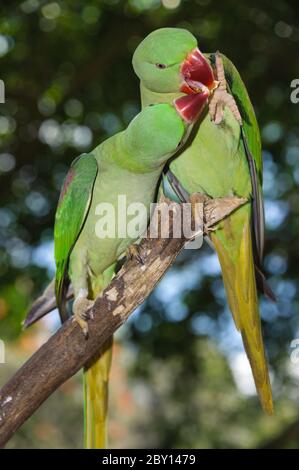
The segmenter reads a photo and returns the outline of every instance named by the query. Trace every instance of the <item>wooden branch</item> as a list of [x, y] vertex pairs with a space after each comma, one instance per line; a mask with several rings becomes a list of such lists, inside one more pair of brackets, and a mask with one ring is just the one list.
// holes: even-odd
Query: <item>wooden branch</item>
[[[148, 237], [143, 240], [139, 247], [140, 256], [127, 260], [110, 284], [96, 300], [93, 307], [94, 319], [89, 321], [89, 338], [85, 339], [78, 324], [69, 320], [31, 357], [0, 391], [0, 446], [3, 447], [13, 434], [56, 389], [85, 365], [99, 350], [116, 330], [126, 321], [129, 316], [149, 295], [184, 246], [186, 240], [183, 236], [179, 238], [172, 238], [173, 228], [177, 211], [181, 209], [180, 205], [172, 203], [175, 210], [173, 217], [169, 225], [171, 237], [154, 239]], [[204, 223], [204, 229], [206, 230], [247, 201], [236, 197], [217, 199], [210, 199], [201, 195], [197, 201], [202, 202], [202, 211]]]

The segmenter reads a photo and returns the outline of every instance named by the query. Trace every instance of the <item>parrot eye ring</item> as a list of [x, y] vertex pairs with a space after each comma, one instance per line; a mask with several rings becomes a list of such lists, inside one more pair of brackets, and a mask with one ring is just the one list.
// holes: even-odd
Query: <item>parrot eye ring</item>
[[161, 69], [165, 69], [167, 66], [165, 64], [159, 63], [157, 63], [155, 64], [157, 68]]

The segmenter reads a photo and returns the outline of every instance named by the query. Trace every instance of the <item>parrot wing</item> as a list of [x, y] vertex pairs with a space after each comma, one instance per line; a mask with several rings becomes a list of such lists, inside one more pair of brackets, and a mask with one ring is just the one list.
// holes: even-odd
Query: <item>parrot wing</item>
[[[269, 414], [273, 413], [272, 394], [262, 337], [256, 288], [256, 281], [267, 296], [272, 292], [265, 279], [260, 269], [263, 258], [265, 225], [264, 220], [264, 210], [262, 190], [262, 170], [263, 172], [261, 141], [258, 125], [252, 105], [245, 86], [236, 68], [226, 57], [222, 55], [225, 74], [229, 90], [235, 99], [242, 118], [241, 135], [250, 173], [252, 188], [252, 202], [251, 209], [247, 206], [242, 208], [231, 216], [230, 221], [224, 221], [223, 234], [223, 240], [215, 234], [212, 238], [221, 263], [225, 283], [231, 309], [236, 320], [236, 325], [241, 332], [245, 349], [250, 362], [257, 390], [264, 410]], [[229, 241], [230, 250], [225, 250], [225, 243]]]
[[243, 142], [245, 151], [248, 161], [252, 184], [253, 208], [253, 230], [255, 242], [256, 256], [259, 267], [262, 263], [264, 247], [264, 234], [265, 230], [263, 197], [262, 192], [262, 178], [263, 167], [261, 141], [259, 129], [254, 110], [245, 86], [236, 68], [230, 60], [222, 54], [221, 55], [223, 62], [225, 74], [229, 89], [236, 101], [243, 121], [243, 125], [241, 131], [241, 135]]
[[63, 322], [67, 317], [64, 304], [69, 282], [67, 273], [69, 258], [72, 250], [84, 225], [91, 204], [93, 189], [98, 170], [98, 164], [93, 154], [82, 154], [73, 162], [66, 176], [61, 192], [56, 213], [54, 230], [55, 252], [56, 269], [55, 292], [58, 306]]
[[274, 302], [276, 301], [276, 297], [268, 283], [262, 270], [265, 236], [265, 227], [264, 206], [262, 190], [263, 171], [262, 152], [260, 133], [254, 110], [245, 86], [236, 68], [230, 60], [225, 56], [221, 54], [229, 90], [236, 100], [243, 122], [241, 129], [241, 136], [243, 143], [249, 166], [252, 185], [252, 195], [253, 199], [252, 206], [252, 227], [254, 244], [253, 245], [253, 252], [255, 263], [255, 272], [257, 284], [260, 291]]

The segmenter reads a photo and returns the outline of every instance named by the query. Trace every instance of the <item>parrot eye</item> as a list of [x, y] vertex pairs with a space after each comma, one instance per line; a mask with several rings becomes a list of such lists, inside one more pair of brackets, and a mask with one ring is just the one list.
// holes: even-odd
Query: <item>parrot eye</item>
[[165, 69], [167, 66], [164, 64], [160, 63], [156, 63], [156, 67], [160, 69]]

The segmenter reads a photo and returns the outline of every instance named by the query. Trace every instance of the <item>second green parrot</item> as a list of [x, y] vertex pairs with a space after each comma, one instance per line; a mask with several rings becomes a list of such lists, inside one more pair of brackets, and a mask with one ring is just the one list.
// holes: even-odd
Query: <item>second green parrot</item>
[[[186, 122], [190, 122], [198, 111], [198, 100], [202, 98], [201, 115], [185, 146], [170, 163], [167, 175], [173, 188], [173, 192], [183, 200], [185, 195], [196, 193], [203, 193], [213, 198], [234, 195], [247, 198], [248, 202], [218, 224], [215, 231], [207, 234], [218, 255], [230, 308], [237, 328], [241, 333], [263, 409], [270, 415], [273, 411], [272, 395], [261, 330], [257, 292], [257, 284], [266, 295], [273, 297], [272, 291], [267, 284], [261, 269], [264, 241], [264, 215], [262, 195], [262, 159], [260, 135], [254, 111], [245, 87], [235, 66], [222, 54], [202, 54], [198, 47], [196, 38], [188, 31], [174, 28], [163, 28], [152, 33], [141, 43], [135, 52], [134, 59], [135, 71], [140, 78], [142, 106], [164, 102], [174, 103], [181, 112]], [[155, 86], [143, 78], [139, 65], [140, 58], [146, 56], [149, 43], [157, 41], [165, 47], [165, 58], [161, 66], [166, 76], [173, 65], [167, 53], [167, 46], [183, 32], [193, 43], [192, 50], [181, 66], [181, 78], [180, 89], [185, 95], [159, 93]]]

